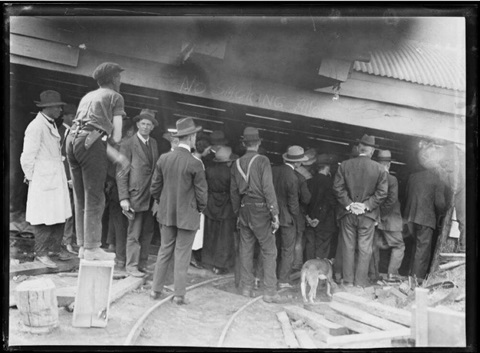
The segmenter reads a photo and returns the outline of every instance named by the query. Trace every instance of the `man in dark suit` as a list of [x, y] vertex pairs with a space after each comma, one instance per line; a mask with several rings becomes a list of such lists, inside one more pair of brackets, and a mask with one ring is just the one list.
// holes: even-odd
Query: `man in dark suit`
[[330, 166], [334, 161], [333, 156], [326, 154], [322, 154], [317, 156], [318, 173], [306, 182], [312, 195], [311, 201], [307, 209], [307, 220], [309, 224], [306, 233], [306, 260], [317, 258], [323, 259], [329, 257], [331, 240], [337, 231], [335, 216], [335, 209], [337, 202], [333, 193], [333, 180], [330, 174]]
[[[338, 201], [341, 205], [339, 217], [340, 221], [340, 232], [343, 242], [341, 242], [343, 258], [343, 278], [345, 286], [367, 286], [369, 265], [372, 253], [372, 244], [374, 235], [375, 223], [378, 218], [379, 211], [378, 207], [387, 195], [388, 188], [387, 173], [381, 165], [371, 159], [376, 146], [374, 136], [365, 135], [359, 141], [359, 156], [342, 162], [335, 176], [333, 190]], [[355, 251], [359, 253], [355, 262]]]
[[154, 219], [151, 210], [153, 202], [150, 192], [150, 186], [155, 164], [158, 158], [158, 151], [156, 139], [150, 138], [150, 133], [159, 124], [151, 111], [143, 111], [133, 119], [137, 126], [138, 130], [136, 134], [121, 144], [120, 151], [125, 156], [132, 166], [129, 172], [121, 174], [117, 173], [117, 178], [116, 176], [120, 205], [124, 213], [132, 212], [132, 217], [128, 223], [126, 253], [126, 270], [128, 274], [137, 277], [142, 277], [146, 269], [149, 252], [149, 247], [153, 235]]
[[432, 235], [437, 223], [437, 215], [444, 212], [446, 204], [445, 205], [444, 185], [437, 174], [432, 170], [428, 169], [412, 174], [409, 178], [406, 191], [407, 195], [407, 199], [404, 212], [404, 217], [408, 223], [409, 229], [413, 237], [414, 243], [410, 270], [411, 276], [416, 275], [418, 281], [422, 282], [426, 275], [431, 255]]
[[298, 146], [290, 146], [287, 151], [283, 156], [284, 164], [272, 168], [273, 182], [279, 209], [279, 215], [280, 227], [277, 236], [277, 244], [280, 249], [278, 269], [278, 288], [293, 288], [289, 282], [289, 276], [292, 269], [296, 234], [295, 218], [300, 214], [299, 201], [299, 189], [298, 191], [299, 182], [294, 170], [302, 165], [300, 164], [308, 160], [304, 155], [304, 151], [302, 147]]
[[398, 281], [398, 269], [400, 268], [404, 256], [405, 246], [402, 233], [403, 227], [403, 222], [400, 209], [400, 203], [398, 199], [398, 183], [397, 178], [389, 173], [391, 162], [391, 153], [388, 149], [379, 151], [376, 161], [384, 167], [387, 172], [388, 188], [387, 196], [384, 201], [380, 206], [380, 219], [375, 232], [372, 258], [370, 266], [371, 277], [376, 280], [379, 278], [379, 262], [380, 258], [379, 249], [391, 249], [390, 261], [389, 262], [387, 278], [388, 281]]
[[179, 145], [170, 152], [161, 155], [156, 165], [150, 190], [153, 198], [159, 202], [157, 215], [157, 219], [161, 226], [161, 243], [155, 268], [151, 295], [152, 299], [159, 299], [166, 279], [169, 262], [174, 253], [174, 294], [173, 301], [178, 305], [187, 304], [185, 299], [186, 289], [187, 271], [190, 261], [195, 234], [200, 226], [200, 214], [206, 207], [208, 198], [206, 178], [203, 163], [192, 155], [191, 148], [195, 147], [196, 133], [201, 130], [200, 126], [195, 126], [193, 119], [189, 117], [176, 121], [177, 132], [171, 136], [179, 138]]

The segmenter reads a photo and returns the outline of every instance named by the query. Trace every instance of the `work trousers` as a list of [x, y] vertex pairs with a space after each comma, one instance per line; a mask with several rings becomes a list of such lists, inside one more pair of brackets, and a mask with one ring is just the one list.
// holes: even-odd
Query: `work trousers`
[[123, 215], [122, 210], [118, 202], [111, 200], [108, 206], [109, 217], [108, 222], [108, 227], [107, 244], [115, 244], [115, 262], [121, 267], [125, 266], [126, 262], [126, 247], [127, 239], [128, 219]]
[[195, 230], [190, 230], [180, 229], [175, 226], [169, 226], [161, 225], [161, 246], [159, 250], [153, 278], [152, 290], [161, 292], [167, 278], [168, 270], [172, 255], [174, 258], [174, 295], [183, 297], [186, 293], [187, 273], [191, 258], [192, 252], [192, 248], [196, 232]]
[[[343, 278], [345, 282], [361, 286], [368, 286], [368, 273], [372, 252], [372, 245], [374, 236], [375, 224], [374, 220], [363, 215], [346, 214], [340, 221], [340, 230], [343, 241]], [[358, 255], [355, 260], [355, 251]]]
[[263, 265], [263, 277], [266, 295], [275, 295], [277, 282], [276, 271], [276, 266], [277, 250], [275, 240], [275, 236], [271, 224], [271, 216], [269, 211], [266, 206], [258, 206], [254, 204], [245, 204], [240, 208], [239, 217], [240, 241], [239, 249], [241, 269], [241, 286], [245, 289], [252, 289], [254, 285], [253, 265], [254, 249], [257, 240], [260, 246], [260, 255]]
[[74, 139], [72, 134], [69, 134], [66, 141], [66, 149], [68, 161], [70, 165], [73, 185], [75, 204], [76, 233], [78, 246], [82, 246], [86, 249], [94, 249], [101, 247], [102, 229], [102, 217], [105, 207], [105, 198], [104, 187], [107, 174], [107, 167], [106, 142], [99, 138], [91, 145], [89, 149], [85, 149], [85, 141], [87, 134], [82, 132]]
[[411, 260], [410, 265], [410, 273], [413, 277], [414, 274], [419, 279], [424, 279], [428, 270], [428, 266], [430, 261], [433, 231], [433, 229], [427, 226], [423, 226], [412, 222], [409, 225], [413, 238], [413, 244]]
[[318, 224], [316, 228], [307, 227], [306, 234], [306, 243], [305, 248], [306, 256], [306, 260], [317, 258], [323, 259], [328, 258], [330, 251], [330, 246], [332, 238], [336, 231], [336, 230], [325, 229], [325, 228], [322, 224]]
[[65, 223], [56, 223], [58, 224], [50, 225], [41, 224], [39, 225], [32, 225], [34, 232], [35, 242], [34, 246], [34, 250], [37, 256], [43, 256], [47, 255], [49, 251], [54, 252], [58, 252], [61, 250], [61, 246]]
[[154, 218], [151, 211], [144, 211], [142, 212], [136, 212], [134, 219], [128, 221], [127, 239], [126, 248], [126, 270], [133, 270], [146, 267], [149, 254], [149, 249], [153, 235], [154, 227]]
[[388, 274], [398, 275], [398, 270], [402, 263], [404, 257], [405, 247], [403, 236], [401, 231], [393, 231], [383, 230], [376, 228], [374, 236], [372, 258], [370, 264], [370, 275], [377, 279], [379, 276], [380, 250], [381, 249], [385, 250], [390, 248], [391, 251], [388, 269]]
[[63, 240], [64, 245], [72, 244], [76, 243], [75, 230], [75, 215], [74, 217], [75, 210], [74, 201], [73, 190], [69, 188], [70, 197], [72, 212], [72, 216], [65, 221]]
[[280, 251], [280, 257], [278, 265], [278, 282], [283, 283], [289, 283], [289, 278], [292, 268], [294, 258], [294, 254], [296, 235], [296, 228], [294, 224], [290, 226], [281, 226], [277, 232], [277, 247]]

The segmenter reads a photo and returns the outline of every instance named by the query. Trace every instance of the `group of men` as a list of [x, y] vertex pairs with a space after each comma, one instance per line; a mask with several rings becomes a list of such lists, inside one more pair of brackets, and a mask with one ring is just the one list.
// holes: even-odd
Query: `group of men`
[[[135, 119], [138, 132], [121, 143], [125, 103], [120, 92], [122, 67], [114, 63], [102, 63], [92, 73], [100, 88], [85, 95], [80, 102], [72, 125], [63, 139], [55, 123], [65, 105], [57, 91], [43, 91], [37, 104], [42, 110], [27, 128], [21, 162], [29, 188], [27, 204], [26, 220], [35, 227], [35, 251], [38, 260], [51, 267], [57, 266], [49, 257], [49, 252], [62, 254], [60, 247], [64, 224], [72, 215], [71, 198], [61, 151], [64, 140], [73, 192], [77, 243], [80, 247], [78, 257], [87, 260], [113, 260], [116, 255], [101, 249], [102, 217], [105, 206], [105, 184], [108, 162], [115, 163], [119, 205], [128, 219], [128, 229], [125, 264], [127, 272], [133, 276], [144, 276], [149, 247], [152, 238], [155, 214], [160, 225], [161, 243], [154, 271], [151, 298], [158, 299], [163, 293], [170, 263], [174, 262], [174, 303], [185, 304], [187, 269], [191, 259], [193, 242], [200, 225], [200, 215], [207, 207], [209, 192], [204, 165], [199, 157], [190, 152], [196, 147], [196, 135], [202, 129], [190, 118], [179, 119], [172, 137], [172, 150], [159, 156], [156, 141], [149, 135], [158, 123], [153, 115], [144, 110]], [[272, 168], [268, 157], [258, 153], [261, 142], [258, 128], [246, 127], [241, 139], [247, 152], [233, 163], [230, 152], [222, 148], [217, 151], [216, 162], [230, 162], [230, 187], [228, 191], [228, 171], [225, 177], [227, 188], [217, 192], [230, 197], [232, 217], [237, 217], [239, 266], [241, 293], [250, 297], [255, 284], [254, 265], [254, 247], [259, 246], [263, 271], [264, 301], [271, 303], [283, 301], [276, 289], [292, 287], [288, 280], [293, 268], [299, 268], [305, 259], [332, 257], [331, 243], [339, 227], [340, 231], [335, 256], [335, 272], [341, 273], [345, 285], [367, 286], [370, 278], [378, 275], [378, 249], [393, 248], [388, 270], [389, 278], [397, 276], [405, 248], [402, 235], [403, 223], [398, 200], [398, 182], [389, 172], [391, 156], [389, 151], [380, 151], [376, 162], [371, 159], [376, 147], [373, 136], [364, 135], [358, 142], [358, 155], [341, 163], [333, 178], [330, 169], [339, 162], [327, 155], [316, 156], [318, 170], [308, 169], [313, 163], [300, 146], [290, 146], [283, 156], [284, 164]], [[441, 182], [428, 170], [410, 178], [404, 218], [411, 223], [416, 242], [412, 270], [420, 279], [426, 275], [436, 214], [435, 209], [441, 210], [445, 207]]]

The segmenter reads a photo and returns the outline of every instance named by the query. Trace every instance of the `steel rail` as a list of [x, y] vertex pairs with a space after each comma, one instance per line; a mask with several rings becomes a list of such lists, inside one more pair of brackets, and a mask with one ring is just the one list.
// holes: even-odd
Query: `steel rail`
[[[148, 309], [137, 321], [129, 333], [123, 344], [125, 346], [133, 345], [138, 337], [141, 331], [144, 322], [149, 316], [152, 312], [162, 305], [167, 302], [172, 298], [174, 294], [170, 294], [165, 298], [160, 301]], [[185, 290], [189, 291], [207, 284], [217, 281], [229, 278], [233, 278], [233, 275], [224, 276], [204, 281], [188, 287]]]

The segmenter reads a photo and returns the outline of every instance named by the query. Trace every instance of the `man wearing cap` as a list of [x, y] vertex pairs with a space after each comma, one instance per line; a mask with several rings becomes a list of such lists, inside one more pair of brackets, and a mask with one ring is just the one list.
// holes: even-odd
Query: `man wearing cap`
[[312, 178], [311, 172], [313, 172], [317, 151], [313, 148], [306, 150], [304, 155], [309, 159], [301, 164], [302, 165], [294, 170], [298, 180], [299, 199], [300, 213], [295, 217], [296, 232], [296, 236], [294, 250], [294, 259], [292, 267], [292, 271], [300, 271], [303, 265], [304, 261], [305, 238], [307, 207], [311, 200], [311, 194], [308, 188], [307, 181]]
[[400, 267], [404, 256], [405, 246], [402, 233], [403, 227], [403, 222], [400, 209], [400, 203], [398, 199], [398, 182], [396, 177], [390, 174], [391, 158], [391, 152], [388, 150], [379, 150], [376, 161], [383, 166], [387, 172], [388, 188], [387, 198], [380, 204], [380, 218], [375, 233], [373, 245], [373, 252], [370, 267], [371, 276], [376, 280], [379, 276], [379, 266], [380, 256], [379, 249], [387, 250], [391, 248], [391, 254], [388, 268], [387, 281], [398, 281], [398, 270]]
[[[153, 202], [150, 192], [150, 186], [156, 162], [159, 156], [156, 139], [150, 138], [151, 131], [159, 125], [152, 111], [148, 110], [142, 110], [140, 114], [133, 119], [138, 129], [137, 133], [120, 146], [120, 151], [130, 163], [132, 168], [126, 173], [118, 173], [116, 178], [120, 205], [123, 211], [133, 213], [133, 219], [129, 219], [127, 232], [126, 255], [126, 270], [129, 275], [136, 277], [142, 277], [146, 269], [149, 252], [149, 247], [152, 239], [154, 228], [154, 219], [151, 211]], [[121, 165], [117, 169], [120, 171]]]
[[330, 166], [334, 161], [331, 155], [325, 154], [321, 154], [317, 156], [318, 172], [307, 183], [312, 196], [310, 204], [308, 206], [307, 221], [309, 225], [306, 231], [306, 243], [305, 247], [306, 253], [306, 260], [317, 258], [324, 259], [329, 257], [331, 241], [337, 230], [335, 215], [335, 209], [337, 202], [333, 193], [333, 181], [330, 172]]
[[35, 104], [42, 109], [28, 126], [25, 132], [24, 145], [20, 160], [21, 166], [25, 175], [25, 181], [28, 185], [28, 191], [26, 213], [26, 220], [34, 227], [36, 260], [41, 262], [49, 268], [56, 268], [57, 266], [49, 256], [49, 251], [54, 255], [58, 255], [59, 260], [69, 260], [72, 256], [61, 247], [65, 221], [72, 216], [67, 180], [61, 154], [61, 137], [54, 121], [59, 118], [62, 112], [62, 108], [66, 103], [62, 102], [60, 94], [55, 91], [49, 90], [40, 93], [40, 101]]
[[420, 283], [424, 280], [428, 271], [428, 266], [430, 261], [433, 232], [436, 226], [439, 215], [443, 213], [446, 209], [445, 194], [445, 186], [436, 172], [432, 169], [426, 169], [410, 175], [406, 189], [406, 193], [407, 197], [404, 212], [404, 216], [414, 241], [412, 252], [410, 267], [410, 275], [415, 276]]
[[191, 148], [195, 147], [196, 133], [201, 130], [202, 126], [196, 126], [192, 118], [189, 117], [176, 121], [177, 132], [173, 136], [179, 138], [179, 145], [170, 152], [161, 155], [156, 164], [150, 189], [152, 197], [159, 202], [157, 219], [161, 226], [161, 245], [156, 262], [151, 295], [152, 299], [159, 299], [167, 277], [169, 262], [174, 254], [174, 303], [178, 305], [187, 304], [185, 297], [186, 291], [187, 271], [190, 261], [195, 234], [200, 226], [200, 214], [205, 208], [207, 204], [207, 185], [203, 163], [191, 154]]
[[233, 209], [238, 218], [238, 224], [240, 236], [239, 250], [241, 269], [241, 279], [242, 295], [251, 297], [254, 284], [253, 265], [254, 246], [259, 241], [263, 263], [264, 281], [265, 288], [263, 300], [269, 303], [284, 301], [277, 292], [276, 262], [277, 252], [274, 233], [279, 227], [278, 205], [273, 184], [271, 167], [269, 159], [257, 152], [261, 143], [258, 129], [251, 127], [246, 127], [243, 133], [242, 142], [246, 149], [246, 153], [232, 167], [231, 187], [230, 191]]
[[298, 179], [294, 172], [295, 168], [301, 167], [301, 163], [309, 160], [304, 155], [304, 151], [302, 147], [298, 146], [290, 146], [287, 151], [283, 156], [284, 164], [272, 168], [273, 182], [279, 209], [279, 215], [280, 227], [277, 236], [277, 246], [280, 250], [279, 258], [280, 257], [278, 273], [278, 284], [279, 288], [292, 288], [289, 282], [289, 278], [293, 263], [295, 241], [296, 237], [296, 231], [295, 218], [300, 214], [299, 203]]
[[[356, 285], [363, 287], [369, 285], [368, 272], [371, 256], [375, 225], [379, 214], [379, 206], [387, 196], [388, 188], [387, 173], [381, 165], [371, 159], [375, 149], [375, 140], [373, 136], [364, 135], [359, 141], [359, 156], [342, 162], [335, 175], [333, 189], [336, 197], [341, 206], [339, 215], [340, 223], [340, 231], [343, 260], [343, 276], [344, 284], [348, 286]], [[355, 252], [359, 253], [355, 262]]]
[[122, 121], [125, 114], [123, 96], [119, 93], [121, 82], [121, 72], [124, 71], [118, 64], [107, 62], [99, 65], [93, 73], [93, 77], [97, 82], [99, 88], [86, 94], [80, 101], [75, 120], [75, 125], [66, 141], [67, 156], [71, 170], [75, 201], [77, 242], [80, 247], [78, 256], [87, 260], [114, 260], [115, 254], [105, 252], [101, 248], [102, 224], [101, 220], [105, 207], [105, 198], [104, 189], [107, 173], [107, 156], [114, 148], [108, 145], [107, 141], [108, 137], [115, 145], [120, 142], [122, 135]]
[[61, 137], [61, 146], [62, 158], [64, 163], [68, 186], [69, 186], [69, 193], [71, 202], [72, 216], [66, 220], [65, 225], [63, 240], [66, 250], [72, 253], [77, 254], [73, 247], [75, 240], [75, 221], [74, 212], [75, 208], [74, 203], [73, 189], [71, 178], [69, 165], [66, 156], [66, 139], [69, 133], [75, 117], [77, 108], [74, 104], [66, 104], [63, 108], [63, 114], [61, 120], [62, 124], [57, 128]]
[[233, 161], [231, 148], [226, 146], [219, 146], [216, 152], [213, 161], [214, 165], [206, 168], [206, 178], [208, 186], [208, 201], [207, 206], [204, 212], [205, 218], [205, 224], [203, 245], [202, 252], [202, 263], [213, 266], [213, 272], [217, 274], [222, 274], [227, 273], [229, 268], [233, 267], [235, 260], [234, 235], [236, 223], [236, 217], [233, 211], [230, 195], [231, 166]]

